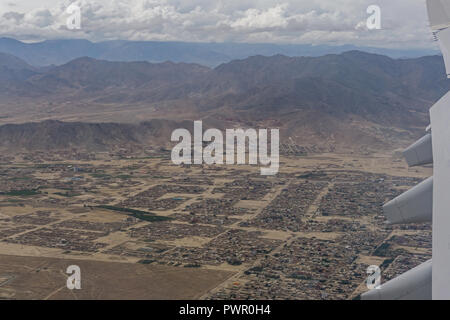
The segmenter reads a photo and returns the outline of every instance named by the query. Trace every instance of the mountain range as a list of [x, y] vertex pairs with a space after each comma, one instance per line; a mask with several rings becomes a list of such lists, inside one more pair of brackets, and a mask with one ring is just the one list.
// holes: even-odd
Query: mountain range
[[171, 61], [176, 62], [195, 63], [213, 67], [238, 59], [244, 59], [250, 56], [259, 55], [271, 56], [277, 54], [282, 54], [288, 56], [319, 56], [332, 53], [337, 54], [349, 51], [356, 50], [385, 55], [395, 58], [418, 57], [426, 55], [432, 55], [441, 53], [437, 49], [423, 50], [412, 50], [390, 49], [370, 47], [360, 47], [349, 45], [334, 46], [320, 45], [291, 45], [235, 43], [201, 43], [179, 42], [135, 41], [118, 40], [114, 41], [92, 42], [82, 39], [52, 40], [30, 43], [25, 43], [12, 38], [0, 38], [0, 52], [7, 53], [18, 57], [30, 64], [36, 66], [60, 65], [81, 57], [89, 57], [102, 60], [115, 61], [136, 61], [159, 62]]
[[[134, 124], [149, 121], [162, 121], [203, 120], [216, 128], [251, 127], [280, 127], [283, 140], [304, 146], [318, 146], [324, 150], [336, 150], [394, 148], [405, 145], [420, 135], [428, 124], [428, 108], [450, 89], [441, 55], [400, 59], [358, 51], [316, 57], [255, 56], [222, 64], [214, 68], [191, 63], [114, 62], [85, 57], [78, 58], [59, 66], [36, 67], [11, 54], [0, 54], [0, 123], [23, 123], [33, 121], [57, 120], [95, 123], [114, 122]], [[0, 131], [6, 139], [8, 130]], [[160, 141], [170, 141], [169, 135]], [[155, 133], [152, 138], [159, 140]]]

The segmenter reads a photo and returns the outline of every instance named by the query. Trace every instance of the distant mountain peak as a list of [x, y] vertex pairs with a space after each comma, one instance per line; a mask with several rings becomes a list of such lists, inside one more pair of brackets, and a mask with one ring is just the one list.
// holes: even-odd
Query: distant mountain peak
[[318, 46], [305, 44], [293, 45], [274, 44], [226, 43], [195, 43], [171, 41], [166, 42], [160, 41], [138, 41], [114, 40], [99, 42], [94, 42], [84, 39], [49, 40], [32, 43], [26, 43], [10, 38], [0, 38], [0, 51], [12, 54], [35, 66], [61, 65], [79, 57], [88, 56], [93, 58], [111, 61], [139, 61], [158, 62], [169, 61], [201, 64], [210, 67], [216, 67], [223, 63], [258, 55], [265, 56], [283, 55], [288, 57], [301, 56], [322, 56], [326, 54], [337, 54], [351, 50], [358, 50], [386, 55], [394, 58], [403, 57], [416, 57], [440, 53], [436, 50], [401, 50], [351, 46], [353, 45], [332, 46], [322, 45]]
[[13, 70], [36, 70], [35, 68], [27, 63], [23, 60], [17, 57], [7, 53], [4, 53], [0, 52], [0, 67], [1, 67]]
[[[0, 74], [0, 94], [1, 116], [11, 119], [15, 116], [23, 120], [31, 109], [30, 117], [44, 119], [85, 119], [91, 115], [102, 121], [120, 122], [121, 116], [130, 122], [162, 117], [166, 119], [195, 119], [206, 118], [214, 122], [217, 128], [232, 127], [236, 125], [257, 126], [267, 122], [272, 126], [279, 126], [284, 135], [298, 139], [308, 137], [309, 144], [328, 143], [328, 147], [340, 146], [363, 147], [368, 144], [377, 148], [407, 140], [418, 128], [428, 125], [428, 108], [449, 89], [449, 83], [446, 79], [442, 57], [434, 56], [415, 59], [393, 59], [383, 56], [354, 50], [349, 52], [318, 57], [290, 57], [283, 55], [264, 56], [259, 55], [223, 64], [214, 69], [195, 64], [167, 62], [160, 63], [140, 62], [116, 62], [88, 57], [80, 57], [60, 66], [33, 71], [21, 60], [6, 54], [0, 56], [0, 65], [5, 65]], [[51, 122], [40, 125], [38, 131], [44, 131], [59, 124]], [[93, 126], [79, 126], [80, 142], [84, 128], [95, 130]], [[61, 134], [71, 129], [71, 125], [66, 125]], [[16, 65], [17, 71], [6, 68]], [[105, 126], [110, 130], [116, 130], [114, 126]], [[64, 140], [53, 140], [63, 145]]]

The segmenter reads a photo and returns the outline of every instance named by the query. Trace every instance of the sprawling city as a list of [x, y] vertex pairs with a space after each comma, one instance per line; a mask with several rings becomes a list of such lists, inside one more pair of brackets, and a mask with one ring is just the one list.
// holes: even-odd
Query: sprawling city
[[[176, 166], [169, 162], [170, 153], [163, 150], [147, 150], [146, 155], [134, 157], [125, 153], [20, 154], [15, 157], [2, 157], [1, 213], [0, 272], [2, 280], [0, 292], [2, 298], [29, 299], [65, 299], [75, 295], [81, 299], [110, 298], [153, 299], [355, 299], [366, 290], [367, 267], [371, 265], [381, 265], [384, 282], [431, 258], [431, 228], [429, 224], [387, 226], [381, 208], [383, 203], [418, 183], [430, 174], [431, 168], [409, 169], [404, 161], [387, 156], [349, 157], [329, 154], [282, 157], [281, 170], [277, 176], [260, 176], [258, 166]], [[61, 265], [79, 265], [86, 275], [83, 290], [71, 292], [65, 288], [65, 275], [60, 272]], [[31, 286], [13, 280], [25, 276], [34, 280]], [[142, 291], [141, 276], [149, 277], [148, 290]], [[107, 278], [112, 278], [115, 285], [107, 284]]]

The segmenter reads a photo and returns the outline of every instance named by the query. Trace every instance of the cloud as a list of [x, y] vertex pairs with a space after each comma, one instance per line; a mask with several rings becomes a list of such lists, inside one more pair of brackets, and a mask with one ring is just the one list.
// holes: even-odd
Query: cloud
[[[367, 30], [366, 23], [368, 16], [365, 9], [374, 2], [370, 0], [312, 0], [308, 1], [288, 0], [283, 1], [269, 0], [114, 0], [107, 1], [93, 0], [64, 1], [60, 0], [45, 0], [38, 2], [31, 0], [22, 1], [20, 6], [13, 7], [0, 1], [0, 35], [26, 39], [83, 38], [95, 41], [118, 39], [137, 40], [166, 40], [210, 42], [217, 41], [332, 44], [348, 44], [390, 47], [414, 47], [429, 48], [433, 46], [431, 34], [428, 28], [425, 4], [423, 0], [377, 0], [378, 4], [381, 8], [382, 30]], [[68, 15], [64, 10], [73, 2], [80, 6], [82, 15], [82, 29], [75, 31], [65, 28]]]
[[7, 12], [2, 15], [3, 19], [7, 20], [16, 24], [17, 24], [21, 23], [25, 15], [26, 14], [22, 14], [15, 12]]
[[25, 23], [27, 23], [32, 26], [34, 26], [37, 28], [45, 28], [51, 26], [54, 22], [54, 18], [50, 11], [47, 9], [38, 9], [26, 14], [25, 15]]
[[262, 31], [272, 29], [286, 28], [287, 24], [288, 24], [286, 11], [289, 6], [285, 3], [265, 10], [261, 10], [253, 8], [248, 9], [244, 12], [242, 17], [234, 21], [232, 20], [228, 22], [231, 27], [240, 30], [256, 31], [260, 30]]

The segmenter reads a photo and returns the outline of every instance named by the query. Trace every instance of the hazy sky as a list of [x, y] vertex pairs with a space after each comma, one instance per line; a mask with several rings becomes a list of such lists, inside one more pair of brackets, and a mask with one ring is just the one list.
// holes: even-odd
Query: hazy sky
[[[281, 43], [346, 44], [365, 45], [396, 48], [434, 48], [426, 14], [425, 0], [233, 0], [79, 0], [75, 1], [63, 0], [0, 0], [0, 36], [6, 36], [28, 41], [68, 38], [84, 38], [94, 41], [115, 39], [134, 40], [168, 40], [214, 42], [256, 42]], [[72, 3], [77, 3], [81, 9], [81, 30], [73, 31], [67, 29], [66, 22], [69, 15], [64, 11]], [[382, 30], [367, 30], [366, 21], [369, 16], [366, 11], [368, 6], [373, 4], [378, 5], [381, 9]]]

